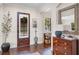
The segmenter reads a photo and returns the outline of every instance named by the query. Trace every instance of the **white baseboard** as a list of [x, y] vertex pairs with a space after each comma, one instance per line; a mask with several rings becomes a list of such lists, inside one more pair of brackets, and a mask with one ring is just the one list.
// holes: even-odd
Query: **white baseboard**
[[[44, 42], [38, 42], [38, 44], [42, 44]], [[32, 45], [34, 45], [34, 43], [29, 44]]]
[[0, 50], [1, 52], [1, 48], [0, 46]]

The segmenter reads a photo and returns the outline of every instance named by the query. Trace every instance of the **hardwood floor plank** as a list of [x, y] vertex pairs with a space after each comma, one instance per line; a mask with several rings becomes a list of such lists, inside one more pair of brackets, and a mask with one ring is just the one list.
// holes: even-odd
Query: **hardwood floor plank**
[[38, 46], [37, 47], [33, 45], [24, 47], [14, 48], [10, 49], [10, 51], [8, 52], [3, 52], [5, 53], [0, 52], [0, 55], [33, 55], [33, 54], [37, 55], [35, 54], [44, 55], [42, 54], [47, 55], [51, 55], [51, 46], [50, 45], [38, 44]]

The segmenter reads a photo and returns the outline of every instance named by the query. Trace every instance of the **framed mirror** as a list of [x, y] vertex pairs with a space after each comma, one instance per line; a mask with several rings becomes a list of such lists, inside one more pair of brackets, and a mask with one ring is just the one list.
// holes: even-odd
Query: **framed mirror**
[[28, 46], [30, 43], [30, 14], [28, 13], [18, 12], [17, 15], [17, 37], [18, 41], [17, 39], [18, 45], [18, 47]]
[[19, 38], [26, 38], [27, 37], [28, 39], [29, 35], [29, 16], [25, 14], [19, 14]]
[[58, 18], [58, 24], [62, 24], [63, 26], [64, 33], [65, 32], [72, 33], [73, 34], [77, 32], [78, 31], [77, 28], [78, 28], [77, 25], [77, 20], [78, 22], [76, 15], [77, 17], [77, 4], [70, 6], [62, 9], [58, 11], [59, 20]]

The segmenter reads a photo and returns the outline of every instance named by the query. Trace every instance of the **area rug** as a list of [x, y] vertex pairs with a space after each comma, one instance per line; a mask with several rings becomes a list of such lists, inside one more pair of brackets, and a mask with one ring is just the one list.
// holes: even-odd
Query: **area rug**
[[47, 48], [41, 51], [41, 55], [52, 55], [51, 48]]
[[38, 52], [34, 52], [22, 51], [23, 52], [19, 52], [15, 55], [40, 55], [40, 53]]

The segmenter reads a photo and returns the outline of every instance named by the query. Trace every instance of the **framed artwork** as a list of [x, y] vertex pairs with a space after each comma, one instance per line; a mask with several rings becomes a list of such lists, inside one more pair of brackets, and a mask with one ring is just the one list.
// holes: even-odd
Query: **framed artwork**
[[45, 18], [45, 30], [51, 31], [51, 18]]
[[37, 28], [37, 21], [35, 20], [33, 20], [33, 28]]
[[17, 25], [18, 29], [18, 32], [19, 38], [28, 38], [30, 35], [30, 15], [31, 14], [27, 13], [18, 12], [17, 16], [18, 22], [18, 27]]

